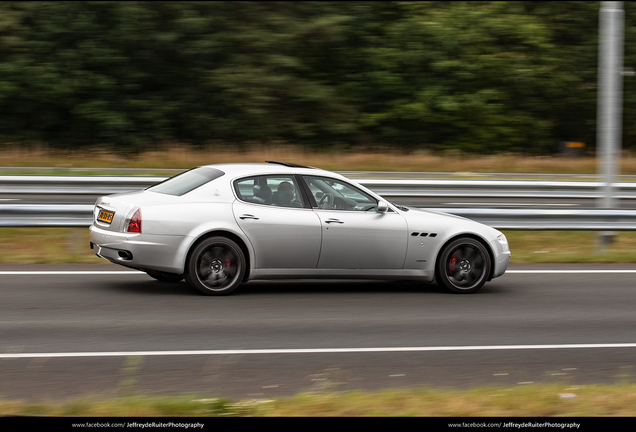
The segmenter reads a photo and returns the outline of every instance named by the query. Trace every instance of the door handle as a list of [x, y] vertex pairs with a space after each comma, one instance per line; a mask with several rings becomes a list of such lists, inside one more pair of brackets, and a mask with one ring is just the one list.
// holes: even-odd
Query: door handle
[[337, 219], [331, 218], [327, 220], [324, 222], [328, 224], [335, 223], [341, 224], [345, 223]]
[[248, 214], [244, 214], [238, 218], [244, 220], [246, 219], [257, 220], [260, 218], [253, 216], [255, 215]]

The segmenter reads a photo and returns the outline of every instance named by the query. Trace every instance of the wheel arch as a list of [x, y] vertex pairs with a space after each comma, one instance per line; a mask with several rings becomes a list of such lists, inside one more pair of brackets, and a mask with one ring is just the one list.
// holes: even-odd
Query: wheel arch
[[185, 264], [184, 268], [187, 269], [192, 252], [198, 244], [208, 238], [215, 237], [224, 237], [233, 241], [238, 245], [242, 252], [246, 261], [245, 265], [246, 267], [243, 282], [247, 281], [249, 278], [251, 262], [251, 257], [246, 243], [241, 237], [229, 231], [219, 229], [221, 230], [212, 230], [201, 234], [189, 247], [186, 256]]

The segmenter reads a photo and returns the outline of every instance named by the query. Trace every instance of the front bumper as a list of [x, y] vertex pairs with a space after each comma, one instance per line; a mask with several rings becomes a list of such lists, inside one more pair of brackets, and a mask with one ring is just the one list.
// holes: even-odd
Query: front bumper
[[500, 252], [496, 260], [494, 268], [493, 277], [494, 278], [498, 277], [504, 274], [508, 266], [511, 257], [511, 253], [508, 249], [508, 251]]

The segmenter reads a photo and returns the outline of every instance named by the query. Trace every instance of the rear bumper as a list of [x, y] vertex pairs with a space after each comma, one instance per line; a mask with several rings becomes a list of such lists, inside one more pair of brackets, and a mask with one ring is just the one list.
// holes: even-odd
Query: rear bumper
[[185, 257], [180, 256], [178, 252], [184, 241], [184, 236], [173, 236], [124, 233], [109, 231], [93, 225], [89, 227], [90, 235], [90, 241], [96, 255], [111, 262], [128, 267], [141, 270], [152, 270], [182, 274], [184, 270]]

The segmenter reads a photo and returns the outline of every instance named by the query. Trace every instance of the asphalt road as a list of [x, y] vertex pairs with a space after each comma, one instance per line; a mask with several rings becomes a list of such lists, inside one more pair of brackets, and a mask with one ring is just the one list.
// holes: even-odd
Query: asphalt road
[[402, 282], [312, 281], [250, 282], [228, 297], [202, 297], [184, 283], [168, 284], [114, 265], [0, 265], [0, 398], [43, 399], [139, 392], [149, 394], [195, 394], [199, 397], [262, 398], [310, 391], [393, 388], [418, 386], [467, 387], [482, 385], [526, 385], [533, 382], [563, 383], [570, 387], [634, 379], [636, 360], [636, 265], [512, 265], [506, 275], [490, 282], [477, 295], [449, 295], [436, 286]]

